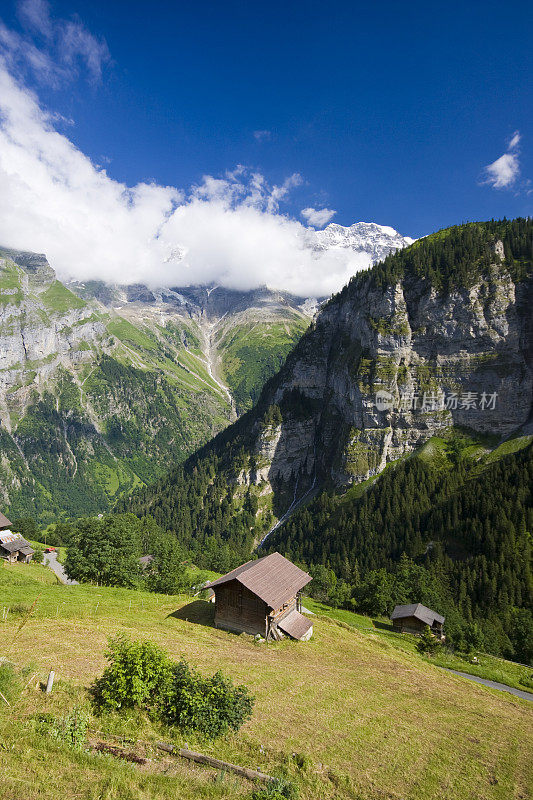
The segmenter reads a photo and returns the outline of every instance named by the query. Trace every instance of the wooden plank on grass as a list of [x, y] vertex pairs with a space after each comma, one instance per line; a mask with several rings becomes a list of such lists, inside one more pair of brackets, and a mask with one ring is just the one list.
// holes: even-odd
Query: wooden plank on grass
[[220, 770], [230, 771], [254, 781], [259, 780], [265, 782], [271, 782], [275, 778], [259, 771], [239, 766], [209, 756], [185, 749], [177, 749], [172, 745], [164, 743], [157, 743], [158, 748], [167, 752], [178, 755], [183, 758], [191, 760], [195, 762], [211, 766]]

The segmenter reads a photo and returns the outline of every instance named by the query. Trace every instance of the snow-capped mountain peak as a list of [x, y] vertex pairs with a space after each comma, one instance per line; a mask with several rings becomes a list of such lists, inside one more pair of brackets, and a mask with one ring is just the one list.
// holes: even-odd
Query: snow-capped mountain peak
[[410, 237], [402, 235], [390, 226], [386, 226], [371, 222], [358, 222], [348, 227], [331, 222], [324, 230], [313, 232], [313, 248], [320, 251], [335, 249], [349, 249], [356, 252], [368, 254], [373, 263], [382, 260], [385, 256], [394, 251], [411, 245], [415, 240]]

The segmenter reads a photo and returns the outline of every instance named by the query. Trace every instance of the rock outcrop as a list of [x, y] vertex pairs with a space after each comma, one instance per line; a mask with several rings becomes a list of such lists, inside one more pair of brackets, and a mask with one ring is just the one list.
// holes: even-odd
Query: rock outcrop
[[250, 479], [267, 479], [274, 490], [287, 489], [286, 499], [298, 479], [301, 492], [315, 480], [345, 484], [362, 481], [380, 472], [388, 462], [401, 458], [451, 426], [459, 426], [500, 439], [519, 431], [532, 417], [533, 379], [533, 332], [531, 310], [533, 306], [533, 279], [514, 282], [506, 265], [502, 242], [495, 242], [491, 263], [469, 287], [440, 292], [427, 280], [407, 275], [384, 289], [377, 286], [370, 275], [332, 300], [319, 314], [311, 331], [304, 337], [262, 399], [280, 407], [283, 421], [268, 438], [260, 427], [255, 429], [255, 457], [259, 459], [260, 471]]

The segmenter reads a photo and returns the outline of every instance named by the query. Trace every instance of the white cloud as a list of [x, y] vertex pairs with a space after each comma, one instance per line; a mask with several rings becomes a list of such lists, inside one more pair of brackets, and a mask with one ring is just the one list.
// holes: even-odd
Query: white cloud
[[97, 82], [101, 79], [103, 66], [110, 58], [107, 44], [103, 41], [97, 39], [80, 24], [76, 22], [65, 22], [61, 24], [59, 41], [60, 57], [70, 68], [74, 68], [77, 63], [81, 62], [85, 64], [93, 80]]
[[[91, 81], [97, 84], [101, 79], [103, 67], [110, 61], [110, 54], [106, 43], [89, 32], [79, 20], [54, 19], [51, 15], [49, 3], [44, 0], [21, 0], [18, 5], [18, 15], [23, 28], [23, 33], [8, 29], [0, 19], [0, 52], [13, 72], [17, 74], [29, 69], [36, 81], [56, 88], [68, 83], [80, 75], [80, 68], [85, 69]], [[41, 40], [41, 47], [35, 44], [32, 35]]]
[[23, 25], [30, 30], [36, 33], [44, 35], [46, 39], [51, 39], [53, 35], [53, 27], [50, 15], [50, 8], [49, 3], [44, 0], [22, 0], [18, 3], [17, 12], [19, 17]]
[[520, 168], [517, 154], [512, 153], [506, 153], [485, 168], [486, 182], [496, 188], [507, 188], [513, 185], [520, 172]]
[[501, 156], [493, 162], [484, 168], [484, 176], [483, 183], [488, 184], [497, 189], [502, 189], [511, 188], [515, 183], [520, 174], [519, 152], [518, 147], [521, 139], [521, 135], [519, 131], [515, 131], [509, 140], [507, 151]]
[[300, 212], [302, 217], [312, 226], [320, 228], [328, 224], [336, 213], [336, 211], [327, 208], [317, 209], [309, 207], [304, 209]]
[[143, 183], [130, 187], [113, 179], [75, 147], [65, 135], [56, 131], [54, 115], [44, 112], [34, 95], [14, 79], [0, 58], [0, 244], [46, 253], [60, 277], [171, 286], [216, 282], [231, 288], [250, 289], [264, 284], [306, 296], [323, 296], [337, 290], [359, 269], [369, 266], [369, 256], [346, 249], [327, 252], [313, 249], [315, 231], [279, 212], [280, 204], [302, 180], [297, 174], [288, 177], [281, 185], [271, 186], [262, 174], [238, 167], [221, 178], [206, 176], [186, 193], [175, 187]]
[[508, 144], [508, 148], [509, 150], [513, 150], [518, 147], [519, 144], [521, 140], [521, 135], [519, 131], [515, 131], [510, 140]]

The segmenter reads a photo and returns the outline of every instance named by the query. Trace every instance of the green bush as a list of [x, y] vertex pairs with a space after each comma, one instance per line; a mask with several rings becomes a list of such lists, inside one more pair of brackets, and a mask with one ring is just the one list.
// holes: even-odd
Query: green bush
[[44, 559], [44, 552], [42, 548], [36, 548], [34, 551], [33, 558], [32, 556], [33, 561], [37, 563], [42, 564]]
[[245, 721], [251, 717], [254, 700], [245, 686], [234, 686], [232, 681], [219, 671], [209, 678], [205, 678], [189, 666], [184, 659], [174, 667], [173, 682], [165, 702], [165, 716], [168, 723], [176, 725], [183, 730], [200, 732], [209, 738], [215, 738], [226, 733], [230, 729], [237, 731]]
[[233, 686], [232, 681], [219, 672], [209, 678], [204, 677], [182, 660], [178, 663], [171, 661], [166, 652], [151, 642], [133, 642], [126, 637], [119, 635], [110, 641], [106, 655], [110, 663], [100, 678], [93, 683], [91, 690], [96, 707], [100, 710], [118, 710], [137, 707], [145, 709], [150, 715], [182, 730], [197, 732], [209, 738], [214, 738], [232, 730], [237, 731], [251, 715], [254, 700], [245, 686]]
[[426, 626], [416, 645], [418, 651], [422, 654], [432, 655], [440, 646], [440, 644], [436, 637], [431, 632], [429, 626]]
[[251, 796], [251, 800], [297, 800], [299, 793], [297, 785], [292, 780], [281, 777], [269, 782], [266, 786], [260, 788], [254, 791]]
[[152, 710], [157, 708], [162, 698], [167, 696], [172, 679], [173, 663], [161, 648], [150, 642], [133, 642], [123, 635], [118, 635], [109, 641], [109, 647], [105, 654], [110, 663], [100, 678], [93, 683], [91, 690], [96, 706], [101, 709], [114, 710], [125, 708], [142, 707]]
[[63, 717], [56, 717], [50, 714], [44, 714], [40, 715], [37, 721], [37, 729], [40, 733], [51, 736], [54, 739], [65, 744], [69, 747], [76, 750], [81, 750], [84, 748], [89, 720], [89, 715], [85, 709], [81, 709], [76, 706], [70, 713]]

